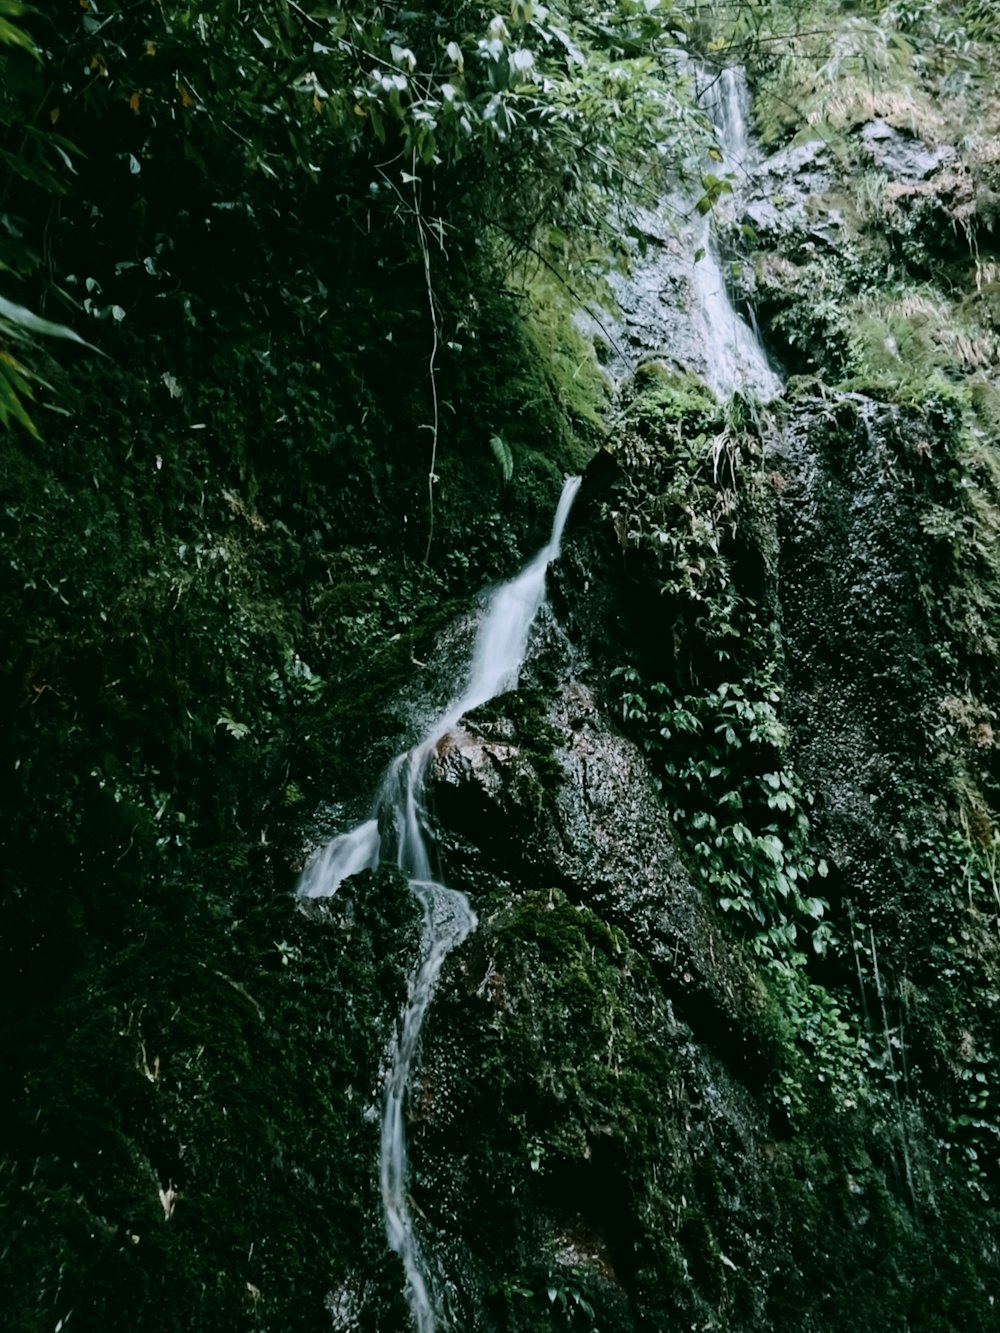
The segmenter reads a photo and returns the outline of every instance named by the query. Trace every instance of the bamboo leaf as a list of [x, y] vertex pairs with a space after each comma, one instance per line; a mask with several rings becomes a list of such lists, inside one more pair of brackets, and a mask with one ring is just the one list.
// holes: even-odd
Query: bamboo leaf
[[32, 398], [32, 393], [23, 367], [7, 353], [0, 352], [0, 427], [6, 429], [11, 419], [17, 420], [35, 440], [40, 438], [38, 431], [21, 401], [22, 397]]
[[[34, 42], [29, 35], [5, 18], [0, 18], [0, 43], [10, 46], [16, 46], [27, 51], [37, 59], [40, 59], [40, 54]], [[24, 8], [18, 4], [17, 6], [7, 6], [7, 12], [16, 16], [24, 13]]]
[[89, 343], [68, 326], [50, 321], [36, 314], [27, 308], [12, 302], [0, 295], [0, 318], [29, 333], [58, 338], [74, 342], [100, 353], [100, 349]]

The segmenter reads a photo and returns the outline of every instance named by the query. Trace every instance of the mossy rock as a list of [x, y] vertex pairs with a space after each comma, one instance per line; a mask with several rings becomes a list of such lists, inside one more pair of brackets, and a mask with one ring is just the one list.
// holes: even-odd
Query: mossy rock
[[657, 360], [642, 362], [621, 390], [624, 406], [621, 419], [624, 425], [638, 429], [654, 430], [660, 425], [691, 431], [704, 430], [721, 423], [719, 405], [713, 393], [692, 372], [680, 372]]
[[417, 946], [417, 908], [395, 873], [352, 880], [331, 903], [302, 908], [286, 897], [255, 908], [232, 923], [203, 919], [183, 934], [149, 923], [148, 933], [107, 964], [97, 957], [80, 970], [63, 1004], [69, 1041], [48, 1044], [15, 1101], [13, 1122], [22, 1162], [7, 1178], [4, 1194], [24, 1220], [15, 1240], [6, 1321], [20, 1333], [69, 1318], [81, 1329], [230, 1329], [253, 1316], [292, 1329], [314, 1328], [330, 1289], [361, 1276], [369, 1301], [362, 1327], [382, 1327], [400, 1300], [384, 1248], [377, 1183], [377, 1133], [365, 1108], [379, 1103], [382, 1051], [405, 989], [406, 956]]
[[[446, 1268], [466, 1274], [467, 1323], [478, 1300], [490, 1309], [502, 1292], [503, 1327], [526, 1330], [541, 1326], [544, 1290], [564, 1291], [573, 1318], [601, 1309], [610, 1329], [657, 1328], [658, 1311], [704, 1308], [714, 1298], [707, 1288], [687, 1297], [675, 1288], [647, 1289], [642, 1269], [684, 1271], [683, 1242], [675, 1238], [673, 1213], [679, 1188], [699, 1196], [684, 1132], [690, 1088], [682, 1036], [644, 959], [629, 947], [622, 933], [554, 891], [525, 894], [484, 922], [450, 965], [430, 1019], [414, 1091], [413, 1188]], [[705, 1207], [714, 1213], [722, 1186], [705, 1180]], [[487, 1214], [475, 1203], [486, 1189], [493, 1202]]]

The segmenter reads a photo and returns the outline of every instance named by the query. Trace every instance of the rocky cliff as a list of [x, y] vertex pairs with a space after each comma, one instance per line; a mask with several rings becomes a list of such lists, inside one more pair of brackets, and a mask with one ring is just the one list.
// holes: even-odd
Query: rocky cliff
[[[409, 1208], [437, 1295], [436, 1329], [779, 1333], [987, 1333], [998, 1326], [1000, 848], [1000, 424], [996, 100], [981, 5], [914, 4], [818, 7], [814, 25], [775, 5], [768, 40], [745, 43], [747, 89], [722, 116], [719, 89], [740, 83], [705, 50], [687, 109], [702, 138], [664, 187], [663, 207], [631, 212], [618, 274], [555, 293], [550, 262], [497, 294], [457, 262], [440, 309], [463, 312], [442, 355], [440, 455], [426, 477], [428, 402], [424, 269], [391, 226], [369, 254], [352, 213], [344, 249], [363, 272], [325, 258], [326, 331], [299, 314], [334, 369], [303, 362], [286, 384], [242, 322], [239, 344], [135, 374], [106, 368], [80, 390], [68, 435], [10, 455], [5, 503], [11, 570], [2, 717], [15, 759], [5, 790], [3, 1219], [11, 1330], [404, 1330], [414, 1324], [400, 1261], [386, 1246], [379, 1173], [381, 1101], [421, 936], [420, 909], [396, 868], [365, 869], [315, 901], [295, 894], [305, 858], [369, 813], [381, 771], [454, 696], [482, 607], [476, 589], [509, 575], [542, 543], [563, 472], [585, 476], [517, 687], [470, 711], [435, 742], [425, 788], [438, 873], [473, 903], [479, 925], [445, 960], [405, 1096]], [[756, 360], [736, 394], [716, 378], [721, 300]], [[229, 379], [254, 373], [253, 430]]]

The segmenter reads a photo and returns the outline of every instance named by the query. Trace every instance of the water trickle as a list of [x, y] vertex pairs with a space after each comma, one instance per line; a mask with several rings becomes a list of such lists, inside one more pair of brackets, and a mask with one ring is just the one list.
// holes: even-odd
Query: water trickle
[[[781, 380], [771, 369], [757, 333], [737, 314], [730, 301], [708, 213], [701, 221], [696, 247], [702, 256], [694, 264], [695, 313], [707, 354], [707, 381], [718, 397], [727, 397], [735, 391], [747, 391], [761, 401], [767, 402], [782, 392]], [[752, 158], [749, 136], [749, 94], [742, 71], [729, 68], [700, 75], [701, 103], [715, 125], [722, 162], [716, 165], [722, 174], [734, 177], [734, 190], [738, 190], [740, 177], [746, 174]]]
[[709, 70], [702, 66], [688, 66], [698, 100], [716, 128], [716, 141], [722, 160], [697, 163], [700, 172], [730, 179], [734, 193], [721, 196], [710, 214], [698, 215], [691, 195], [667, 192], [652, 209], [638, 209], [634, 218], [636, 237], [627, 273], [611, 273], [607, 279], [618, 303], [618, 314], [599, 326], [579, 315], [578, 325], [602, 346], [602, 362], [611, 380], [620, 381], [648, 358], [693, 371], [709, 385], [720, 399], [741, 390], [766, 403], [782, 393], [782, 380], [771, 370], [755, 329], [733, 309], [712, 229], [713, 218], [729, 225], [736, 221], [742, 184], [753, 174], [757, 159], [750, 135], [750, 95], [741, 69]]
[[380, 1177], [388, 1243], [403, 1261], [408, 1298], [417, 1333], [435, 1333], [439, 1303], [434, 1294], [431, 1276], [416, 1236], [407, 1193], [407, 1154], [405, 1128], [405, 1099], [422, 1024], [434, 994], [443, 962], [449, 953], [475, 928], [477, 921], [465, 895], [432, 881], [410, 880], [410, 888], [423, 906], [423, 925], [420, 952], [410, 979], [408, 1000], [405, 1008], [385, 1090], [381, 1130]]
[[699, 100], [718, 132], [724, 168], [731, 171], [744, 172], [749, 164], [751, 155], [748, 126], [750, 113], [750, 94], [742, 71], [731, 66], [718, 70], [701, 70], [697, 79]]
[[408, 992], [385, 1089], [381, 1135], [380, 1176], [388, 1242], [403, 1262], [410, 1308], [417, 1333], [433, 1333], [438, 1326], [440, 1304], [414, 1228], [406, 1188], [405, 1098], [422, 1025], [446, 957], [478, 924], [466, 895], [446, 887], [434, 878], [429, 830], [423, 804], [423, 789], [429, 760], [438, 742], [452, 730], [462, 716], [516, 685], [532, 625], [543, 603], [547, 567], [559, 554], [564, 527], [581, 482], [579, 476], [565, 482], [548, 542], [513, 579], [495, 589], [487, 601], [478, 630], [465, 689], [436, 720], [419, 743], [393, 760], [383, 777], [371, 817], [352, 830], [338, 836], [310, 857], [297, 890], [302, 897], [330, 897], [347, 877], [367, 868], [374, 869], [388, 852], [408, 877], [410, 890], [423, 906], [423, 922], [419, 952], [409, 980]]

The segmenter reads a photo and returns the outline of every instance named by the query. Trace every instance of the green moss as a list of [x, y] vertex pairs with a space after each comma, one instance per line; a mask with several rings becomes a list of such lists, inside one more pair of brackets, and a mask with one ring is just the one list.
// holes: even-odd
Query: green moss
[[540, 813], [550, 795], [564, 779], [563, 769], [555, 753], [564, 741], [560, 733], [547, 719], [548, 697], [542, 688], [531, 686], [524, 686], [500, 696], [478, 708], [472, 716], [472, 722], [488, 737], [499, 730], [512, 734], [525, 765], [519, 772], [527, 777], [530, 769], [537, 795], [530, 803]]
[[[562, 1284], [574, 1283], [592, 1305], [602, 1300], [602, 1285], [620, 1289], [635, 1262], [630, 1249], [662, 1215], [663, 1202], [650, 1193], [651, 1153], [678, 1129], [669, 1123], [659, 1124], [657, 1113], [679, 1078], [676, 1052], [672, 1052], [666, 1010], [645, 961], [629, 949], [622, 934], [553, 891], [526, 895], [482, 925], [463, 964], [465, 984], [439, 997], [425, 1042], [423, 1080], [435, 1090], [433, 1110], [413, 1128], [414, 1190], [446, 1250], [455, 1245], [482, 1285], [499, 1291], [506, 1282], [529, 1294], [551, 1273], [562, 1272]], [[560, 1269], [557, 1256], [563, 1231], [595, 1234], [595, 1267], [579, 1260], [572, 1276]], [[532, 1300], [513, 1301], [513, 1328], [533, 1328]], [[489, 1179], [494, 1203], [487, 1218], [468, 1208]], [[636, 1194], [648, 1200], [649, 1219], [640, 1225], [634, 1212]], [[632, 1327], [629, 1317], [612, 1327]], [[597, 1263], [597, 1249], [609, 1256]]]
[[679, 373], [656, 361], [648, 361], [638, 366], [624, 392], [625, 406], [623, 423], [640, 431], [651, 432], [679, 430], [690, 432], [708, 430], [720, 423], [720, 409], [715, 397], [696, 376], [689, 372]]
[[605, 418], [609, 395], [608, 383], [600, 369], [591, 344], [580, 333], [573, 322], [579, 303], [579, 297], [556, 279], [550, 270], [537, 265], [525, 280], [526, 322], [531, 332], [536, 355], [544, 357], [556, 400], [583, 439], [595, 444], [602, 439], [606, 430]]
[[[23, 1223], [13, 1244], [6, 1316], [9, 1328], [26, 1331], [70, 1316], [81, 1329], [232, 1328], [253, 1313], [292, 1329], [311, 1327], [328, 1291], [364, 1271], [371, 1324], [398, 1312], [397, 1280], [384, 1260], [377, 1186], [377, 1134], [365, 1111], [379, 1096], [383, 1037], [404, 994], [405, 958], [416, 947], [416, 906], [395, 875], [355, 880], [330, 905], [306, 911], [285, 896], [222, 923], [201, 912], [180, 930], [149, 916], [147, 932], [109, 963], [97, 956], [81, 967], [56, 1014], [57, 1025], [37, 1055], [13, 1108], [19, 1162], [5, 1179], [5, 1204], [16, 1204]], [[165, 1281], [172, 1292], [166, 1317], [161, 1296]]]

